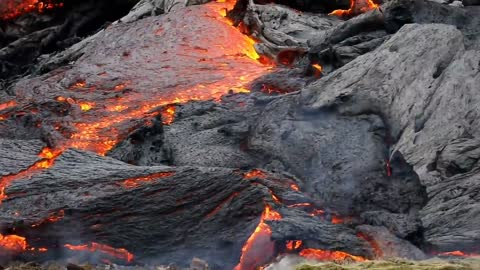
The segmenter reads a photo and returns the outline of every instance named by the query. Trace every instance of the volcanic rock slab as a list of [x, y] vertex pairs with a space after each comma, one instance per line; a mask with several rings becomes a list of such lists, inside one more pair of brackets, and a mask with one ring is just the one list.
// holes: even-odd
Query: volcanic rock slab
[[[478, 167], [475, 151], [479, 127], [478, 119], [479, 113], [478, 86], [480, 82], [480, 52], [474, 49], [466, 50], [462, 33], [450, 25], [432, 24], [422, 25], [414, 24], [405, 26], [389, 40], [373, 53], [362, 56], [310, 86], [302, 92], [302, 105], [309, 111], [335, 110], [338, 114], [350, 117], [368, 112], [382, 116], [390, 130], [393, 141], [392, 153], [399, 152], [403, 154], [407, 162], [413, 165], [423, 185], [427, 187], [429, 202], [422, 212], [422, 219], [426, 241], [438, 248], [447, 250], [460, 246], [473, 248], [479, 240], [480, 230]], [[460, 165], [451, 167], [452, 161], [444, 161], [453, 155]], [[448, 150], [440, 163], [443, 149]], [[457, 146], [465, 151], [454, 150]], [[441, 175], [447, 170], [451, 173]]]

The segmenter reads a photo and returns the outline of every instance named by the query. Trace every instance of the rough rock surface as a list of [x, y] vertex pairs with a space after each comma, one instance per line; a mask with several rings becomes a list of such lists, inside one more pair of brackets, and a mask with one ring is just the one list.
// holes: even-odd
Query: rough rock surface
[[[476, 6], [463, 9], [415, 0], [393, 0], [375, 10], [346, 21], [318, 14], [299, 14], [284, 6], [250, 4], [245, 18], [253, 33], [264, 41], [264, 53], [275, 57], [280, 63], [286, 54], [296, 68], [275, 70], [252, 60], [256, 55], [251, 49], [253, 42], [227, 23], [218, 4], [187, 7], [189, 1], [142, 1], [124, 22], [118, 22], [42, 64], [44, 75], [24, 77], [1, 95], [0, 149], [8, 152], [0, 156], [0, 175], [19, 172], [38, 160], [43, 142], [63, 153], [51, 160], [53, 167], [16, 179], [5, 189], [7, 197], [0, 205], [0, 233], [14, 233], [25, 236], [32, 247], [48, 247], [49, 251], [32, 258], [48, 259], [64, 256], [63, 244], [82, 244], [93, 241], [127, 249], [136, 255], [139, 262], [184, 263], [194, 256], [206, 259], [213, 269], [229, 269], [239, 262], [242, 247], [256, 229], [268, 205], [283, 218], [263, 220], [269, 227], [275, 249], [265, 258], [285, 249], [285, 241], [302, 240], [302, 247], [343, 251], [372, 258], [374, 247], [357, 234], [356, 228], [379, 242], [387, 255], [423, 258], [423, 253], [410, 243], [445, 251], [461, 248], [473, 250], [480, 239], [480, 197], [479, 95], [480, 75], [479, 18]], [[319, 79], [310, 65], [332, 55], [325, 77]], [[235, 94], [260, 75], [266, 75], [252, 82], [252, 94]], [[48, 217], [63, 210], [62, 218], [53, 222]], [[244, 174], [255, 168], [263, 168], [250, 176]], [[143, 18], [156, 12], [168, 14]], [[14, 100], [15, 106], [2, 104]], [[56, 68], [73, 59], [68, 65]]]
[[[423, 185], [427, 187], [429, 202], [422, 212], [422, 221], [425, 228], [425, 238], [428, 243], [443, 249], [455, 248], [459, 245], [474, 246], [480, 234], [479, 187], [475, 182], [478, 177], [478, 168], [475, 164], [475, 139], [478, 135], [478, 88], [480, 77], [479, 69], [480, 51], [466, 49], [461, 32], [451, 26], [436, 24], [422, 25], [414, 24], [405, 26], [393, 37], [371, 54], [367, 54], [358, 58], [302, 91], [302, 104], [306, 110], [321, 111], [327, 109], [334, 110], [341, 115], [356, 115], [368, 112], [382, 116], [390, 130], [392, 141], [392, 153], [399, 152], [403, 154], [407, 162], [413, 165]], [[455, 162], [461, 163], [460, 168], [445, 160], [459, 152], [456, 147], [473, 150], [471, 158], [457, 158]], [[441, 173], [452, 169], [455, 175], [451, 176]], [[443, 158], [441, 152], [448, 149]]]

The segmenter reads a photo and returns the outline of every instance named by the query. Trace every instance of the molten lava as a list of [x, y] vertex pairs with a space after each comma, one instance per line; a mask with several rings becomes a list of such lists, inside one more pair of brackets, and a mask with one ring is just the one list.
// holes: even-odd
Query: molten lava
[[233, 270], [251, 270], [264, 265], [268, 263], [274, 255], [275, 251], [274, 243], [271, 239], [271, 228], [264, 222], [267, 220], [279, 220], [282, 218], [280, 214], [274, 210], [267, 204], [262, 214], [260, 222], [252, 234], [243, 246], [239, 264]]
[[114, 248], [110, 246], [93, 242], [89, 243], [91, 244], [85, 245], [75, 245], [65, 244], [64, 247], [70, 250], [74, 251], [78, 251], [104, 254], [110, 257], [123, 260], [129, 263], [133, 262], [134, 258], [133, 254], [122, 248]]
[[308, 248], [310, 249], [304, 249], [300, 251], [299, 255], [305, 258], [314, 260], [323, 261], [345, 261], [345, 260], [349, 261], [362, 262], [367, 260], [364, 257], [356, 256], [344, 252], [338, 251], [333, 251], [317, 249], [312, 249]]
[[161, 178], [169, 177], [174, 175], [176, 173], [172, 172], [158, 172], [160, 173], [156, 173], [146, 176], [131, 178], [127, 179], [122, 182], [122, 186], [126, 188], [134, 188], [145, 182], [149, 182], [156, 179]]
[[480, 253], [470, 253], [457, 250], [455, 251], [446, 252], [436, 253], [437, 256], [452, 257], [462, 257], [466, 258], [473, 257], [480, 257]]
[[328, 15], [334, 15], [342, 17], [349, 17], [358, 15], [377, 8], [379, 7], [379, 5], [374, 3], [372, 0], [350, 0], [350, 8], [347, 10], [335, 10]]
[[5, 235], [0, 234], [0, 254], [2, 250], [10, 252], [22, 252], [26, 250], [27, 248], [27, 242], [25, 238], [20, 236], [14, 235]]
[[49, 0], [44, 1], [34, 0], [2, 0], [0, 7], [0, 20], [8, 20], [13, 19], [17, 17], [26, 13], [35, 12], [42, 13], [50, 9], [61, 7], [63, 7], [63, 3], [57, 3], [53, 1]]
[[13, 101], [8, 101], [10, 102], [2, 103], [0, 105], [0, 111], [5, 110], [9, 108], [13, 107], [17, 105], [17, 102]]
[[[72, 124], [75, 131], [70, 134], [65, 135], [65, 141], [59, 143], [58, 149], [74, 148], [91, 151], [104, 155], [129, 133], [128, 130], [134, 128], [135, 120], [155, 116], [154, 108], [176, 103], [183, 103], [194, 100], [218, 100], [223, 95], [230, 91], [237, 92], [250, 92], [247, 88], [252, 80], [268, 72], [272, 67], [263, 65], [258, 61], [259, 57], [254, 48], [255, 41], [249, 37], [240, 33], [225, 16], [224, 10], [232, 8], [236, 1], [219, 1], [192, 8], [191, 13], [188, 17], [198, 18], [194, 21], [177, 22], [185, 25], [178, 25], [177, 29], [188, 29], [182, 32], [174, 31], [157, 31], [157, 35], [161, 35], [161, 39], [172, 40], [180, 40], [171, 46], [172, 53], [166, 54], [159, 54], [156, 62], [172, 63], [173, 76], [177, 78], [177, 82], [156, 86], [158, 89], [130, 91], [114, 98], [110, 97], [92, 102], [87, 99], [92, 95], [86, 90], [88, 85], [92, 85], [88, 78], [79, 80], [70, 86], [69, 90], [74, 91], [75, 100], [61, 99], [62, 101], [78, 105], [86, 114], [76, 116]], [[164, 124], [169, 124], [174, 120], [175, 110], [173, 106], [167, 106], [166, 110], [161, 112]], [[96, 89], [107, 92], [124, 90], [126, 84], [122, 83], [109, 90]], [[210, 35], [199, 35], [188, 31], [209, 31]], [[143, 82], [134, 82], [128, 79], [128, 84], [143, 84]], [[192, 67], [192, 62], [195, 57], [199, 59], [196, 64]], [[71, 126], [65, 129], [72, 130]]]
[[254, 169], [244, 174], [243, 177], [246, 179], [258, 178], [262, 179], [266, 178], [266, 174], [262, 171], [257, 169]]
[[293, 251], [297, 250], [302, 246], [303, 242], [300, 240], [288, 240], [286, 244], [286, 250], [289, 251]]
[[162, 119], [162, 123], [165, 125], [169, 125], [174, 121], [175, 117], [176, 109], [175, 105], [168, 105], [163, 108], [161, 113]]
[[63, 219], [65, 215], [64, 210], [61, 210], [55, 213], [52, 213], [49, 217], [42, 221], [32, 225], [31, 227], [37, 227], [44, 224], [49, 223], [53, 223], [59, 221]]

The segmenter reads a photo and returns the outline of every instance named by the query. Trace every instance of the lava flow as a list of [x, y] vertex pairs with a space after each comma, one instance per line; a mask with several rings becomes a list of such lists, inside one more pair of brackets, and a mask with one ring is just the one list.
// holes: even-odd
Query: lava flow
[[17, 235], [4, 235], [0, 234], [0, 253], [3, 249], [4, 251], [13, 252], [21, 252], [26, 250], [27, 248], [27, 242], [25, 238]]
[[275, 211], [267, 204], [261, 217], [260, 222], [254, 231], [243, 246], [239, 264], [233, 270], [252, 270], [267, 264], [273, 258], [275, 251], [275, 247], [274, 243], [271, 239], [271, 228], [264, 222], [267, 220], [281, 220], [281, 215]]
[[379, 7], [379, 5], [374, 3], [372, 0], [350, 0], [350, 8], [347, 10], [335, 10], [328, 15], [334, 15], [342, 17], [346, 17], [355, 16], [377, 8]]
[[122, 182], [123, 187], [128, 188], [134, 188], [145, 182], [149, 182], [156, 179], [161, 178], [169, 177], [174, 175], [174, 172], [158, 172], [160, 173], [156, 173], [149, 175], [140, 177], [136, 177], [127, 179]]
[[[176, 82], [169, 82], [168, 78], [157, 85], [153, 85], [146, 89], [132, 91], [113, 98], [106, 98], [102, 100], [89, 101], [89, 91], [80, 91], [80, 89], [90, 89], [89, 80], [79, 80], [70, 90], [75, 91], [74, 98], [61, 98], [72, 104], [77, 104], [85, 113], [78, 116], [72, 124], [76, 131], [68, 135], [65, 141], [58, 144], [60, 149], [74, 148], [91, 151], [104, 155], [128, 134], [128, 130], [134, 128], [135, 120], [153, 116], [160, 113], [164, 124], [169, 125], [174, 121], [175, 107], [168, 104], [181, 103], [197, 100], [217, 100], [222, 96], [230, 91], [238, 93], [249, 92], [248, 85], [252, 80], [268, 72], [272, 68], [262, 64], [258, 61], [259, 57], [254, 48], [255, 41], [239, 32], [224, 15], [224, 10], [233, 7], [235, 1], [219, 1], [192, 8], [188, 17], [192, 17], [192, 21], [182, 21], [175, 27], [185, 32], [156, 30], [157, 35], [162, 39], [171, 40], [182, 40], [172, 44], [170, 54], [160, 54], [156, 61], [171, 65]], [[188, 31], [205, 32], [207, 26], [210, 30], [211, 34], [202, 36]], [[161, 112], [155, 112], [155, 108], [166, 106]], [[129, 83], [143, 85], [145, 82], [133, 82]], [[193, 65], [191, 57], [198, 58]], [[186, 48], [185, 40], [191, 40]]]
[[100, 253], [114, 258], [123, 260], [128, 263], [133, 262], [134, 258], [133, 254], [122, 248], [114, 248], [110, 246], [104, 244], [100, 244], [95, 242], [91, 242], [90, 244], [86, 245], [75, 245], [65, 244], [64, 247], [70, 250], [75, 251], [95, 253]]
[[299, 255], [305, 258], [314, 260], [323, 261], [343, 261], [348, 260], [358, 262], [362, 262], [367, 260], [364, 257], [356, 256], [344, 252], [338, 251], [333, 251], [317, 249], [313, 249], [309, 248], [310, 249], [304, 249], [300, 251]]
[[17, 17], [26, 13], [35, 12], [41, 13], [54, 8], [63, 7], [63, 3], [57, 3], [51, 0], [47, 1], [31, 0], [5, 0], [7, 1], [2, 0], [0, 7], [0, 20], [8, 20], [13, 19]]

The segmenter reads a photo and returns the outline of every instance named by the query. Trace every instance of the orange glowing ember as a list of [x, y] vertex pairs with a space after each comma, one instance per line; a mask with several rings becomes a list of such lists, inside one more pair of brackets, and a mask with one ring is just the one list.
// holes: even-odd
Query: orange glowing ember
[[8, 20], [13, 19], [17, 17], [26, 13], [35, 12], [41, 13], [54, 8], [63, 7], [63, 3], [55, 3], [52, 1], [27, 0], [7, 0], [2, 2], [0, 9], [0, 20]]
[[0, 105], [0, 111], [5, 110], [9, 108], [13, 107], [17, 105], [17, 102], [13, 101], [8, 101], [10, 102], [2, 103]]
[[119, 248], [114, 248], [110, 246], [93, 242], [89, 243], [91, 244], [85, 245], [75, 245], [65, 244], [64, 247], [70, 250], [75, 251], [81, 251], [92, 252], [92, 253], [96, 252], [104, 254], [114, 258], [120, 259], [130, 263], [134, 261], [134, 255], [126, 250], [127, 249]]
[[339, 17], [355, 16], [377, 8], [380, 6], [376, 4], [371, 0], [350, 0], [350, 8], [347, 10], [335, 10], [328, 15], [330, 15], [341, 16]]
[[260, 222], [252, 234], [244, 245], [242, 249], [242, 253], [239, 264], [233, 270], [251, 270], [264, 265], [267, 264], [274, 255], [274, 243], [271, 239], [271, 230], [269, 226], [264, 222], [267, 220], [281, 220], [281, 215], [275, 211], [267, 204], [262, 214]]
[[255, 169], [243, 174], [245, 175], [242, 176], [246, 179], [258, 178], [262, 179], [266, 178], [266, 176], [265, 172], [262, 171], [257, 169]]
[[342, 261], [347, 260], [349, 261], [362, 262], [367, 260], [364, 257], [356, 256], [343, 252], [339, 251], [333, 251], [317, 249], [302, 249], [304, 250], [300, 251], [299, 255], [305, 258], [314, 260], [323, 261]]
[[172, 176], [176, 173], [172, 172], [158, 172], [160, 173], [156, 173], [146, 176], [131, 178], [127, 179], [122, 182], [123, 187], [128, 188], [134, 188], [138, 186], [142, 183], [151, 181], [159, 178], [163, 178]]
[[20, 236], [14, 235], [4, 235], [0, 234], [0, 251], [4, 250], [12, 252], [21, 252], [26, 250], [27, 248], [27, 242], [25, 238]]
[[325, 214], [325, 211], [320, 209], [313, 209], [315, 210], [311, 211], [309, 215], [312, 216], [321, 216]]
[[164, 107], [161, 113], [162, 121], [163, 124], [165, 125], [169, 125], [174, 121], [175, 117], [176, 108], [175, 105], [168, 105]]
[[78, 102], [78, 104], [80, 107], [82, 111], [88, 111], [92, 109], [95, 104], [94, 102]]
[[287, 251], [294, 251], [300, 248], [303, 242], [300, 240], [289, 240], [288, 242], [287, 240], [286, 247]]
[[299, 186], [295, 184], [291, 184], [290, 187], [292, 190], [296, 191], [300, 191], [299, 187], [297, 187]]
[[323, 69], [323, 67], [319, 64], [313, 64], [312, 67], [314, 70], [314, 76], [316, 77], [320, 77], [322, 73]]

